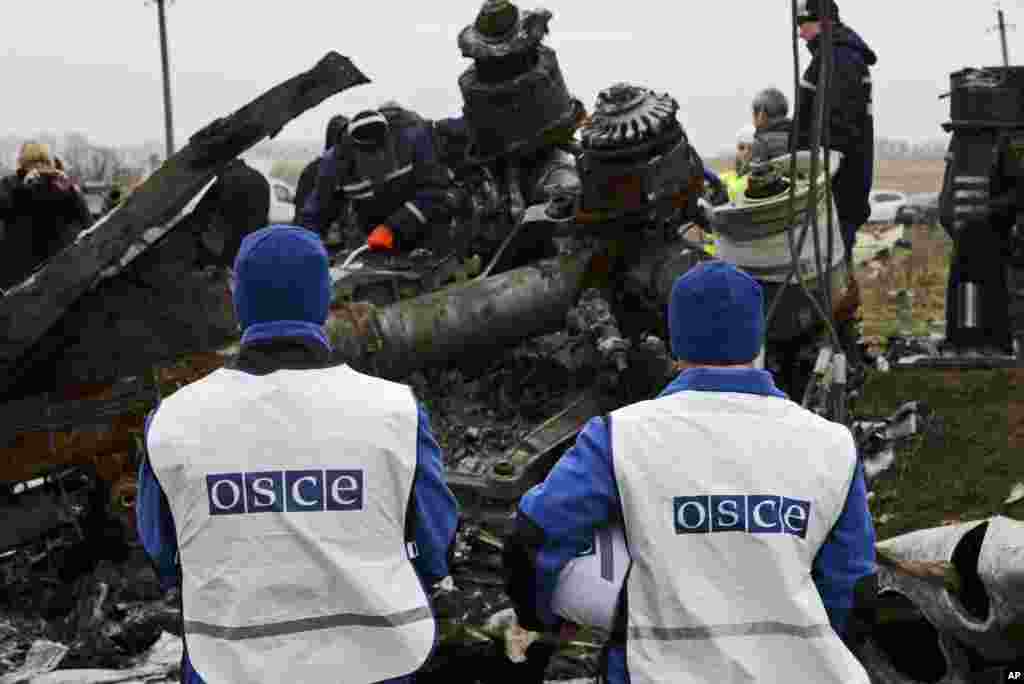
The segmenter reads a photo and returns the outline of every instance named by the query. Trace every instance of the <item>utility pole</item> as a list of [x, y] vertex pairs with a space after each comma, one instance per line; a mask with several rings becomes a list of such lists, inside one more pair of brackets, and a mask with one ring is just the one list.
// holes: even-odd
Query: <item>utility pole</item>
[[1003, 10], [997, 5], [997, 17], [998, 21], [996, 26], [989, 29], [989, 33], [994, 30], [998, 31], [1000, 35], [1003, 64], [1004, 67], [1009, 67], [1008, 49], [1006, 35], [1007, 28], [1014, 28], [1013, 24], [1008, 26], [1005, 22], [1005, 18]]
[[173, 122], [170, 80], [169, 60], [167, 38], [165, 5], [168, 0], [152, 0], [157, 4], [163, 80], [163, 89], [165, 120], [165, 133], [166, 159], [174, 154], [174, 145]]

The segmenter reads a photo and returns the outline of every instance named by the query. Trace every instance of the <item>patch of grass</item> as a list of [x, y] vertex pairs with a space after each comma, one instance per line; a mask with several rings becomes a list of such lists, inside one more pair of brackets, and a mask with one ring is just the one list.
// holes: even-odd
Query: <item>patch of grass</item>
[[941, 227], [913, 226], [906, 233], [912, 244], [912, 249], [897, 248], [887, 257], [860, 268], [857, 274], [862, 300], [863, 335], [880, 344], [899, 330], [898, 302], [892, 293], [904, 289], [910, 289], [914, 295], [912, 303], [913, 333], [923, 337], [932, 332], [944, 333], [946, 287], [952, 248], [952, 242]]
[[1014, 369], [995, 371], [959, 371], [905, 370], [871, 375], [856, 410], [859, 415], [884, 416], [893, 412], [905, 401], [920, 400], [936, 413], [940, 434], [915, 437], [909, 447], [897, 453], [895, 464], [875, 482], [871, 506], [879, 539], [922, 528], [938, 526], [948, 522], [984, 518], [1000, 512], [1013, 484], [1024, 479], [1024, 372]]

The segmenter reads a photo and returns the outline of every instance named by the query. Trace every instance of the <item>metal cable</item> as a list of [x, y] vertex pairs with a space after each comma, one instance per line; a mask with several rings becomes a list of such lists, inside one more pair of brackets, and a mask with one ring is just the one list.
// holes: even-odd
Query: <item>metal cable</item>
[[[794, 93], [795, 97], [794, 118], [790, 142], [790, 178], [789, 217], [787, 223], [787, 241], [790, 248], [791, 270], [776, 293], [766, 315], [766, 329], [769, 328], [782, 297], [789, 286], [794, 283], [805, 295], [820, 318], [828, 323], [830, 318], [825, 314], [816, 298], [811, 294], [800, 276], [800, 258], [810, 227], [810, 215], [812, 208], [816, 216], [815, 190], [816, 186], [816, 168], [813, 141], [820, 132], [820, 128], [815, 129], [812, 123], [811, 135], [812, 139], [811, 161], [812, 165], [808, 195], [808, 206], [800, 235], [794, 248], [792, 232], [796, 221], [797, 142], [800, 119], [800, 86], [797, 0], [792, 1], [792, 18], [793, 32], [791, 37], [794, 62]], [[820, 273], [815, 274], [820, 277]]]
[[[822, 19], [821, 50], [822, 57], [815, 94], [809, 145], [810, 157], [810, 173], [807, 207], [800, 236], [795, 245], [792, 234], [796, 220], [797, 141], [800, 122], [800, 86], [798, 1], [791, 0], [791, 12], [793, 31], [791, 36], [794, 70], [794, 115], [790, 146], [790, 184], [787, 229], [787, 242], [790, 249], [791, 270], [776, 293], [766, 315], [766, 329], [770, 326], [783, 295], [790, 285], [795, 283], [807, 298], [818, 317], [826, 325], [833, 348], [840, 356], [841, 372], [845, 377], [845, 360], [836, 327], [831, 297], [833, 230], [831, 186], [831, 166], [829, 158], [829, 118], [827, 114], [827, 102], [833, 67], [832, 21], [829, 15]], [[823, 302], [819, 302], [808, 289], [801, 276], [800, 257], [809, 230], [814, 241], [815, 273], [823, 292]], [[825, 140], [824, 154], [827, 246], [824, 268], [821, 261], [821, 239], [817, 217], [818, 205], [818, 155]], [[835, 413], [842, 422], [846, 422], [845, 397], [836, 397]]]

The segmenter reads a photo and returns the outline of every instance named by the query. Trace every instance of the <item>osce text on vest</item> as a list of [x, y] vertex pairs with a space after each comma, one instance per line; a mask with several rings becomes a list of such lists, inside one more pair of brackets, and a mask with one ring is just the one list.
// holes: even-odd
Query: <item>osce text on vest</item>
[[677, 534], [702, 534], [720, 532], [736, 532], [789, 534], [802, 538], [806, 536], [810, 513], [810, 501], [771, 495], [707, 495], [673, 497], [675, 530]]
[[210, 515], [227, 515], [272, 512], [310, 512], [363, 510], [364, 480], [362, 470], [288, 470], [280, 471], [211, 474], [206, 476]]

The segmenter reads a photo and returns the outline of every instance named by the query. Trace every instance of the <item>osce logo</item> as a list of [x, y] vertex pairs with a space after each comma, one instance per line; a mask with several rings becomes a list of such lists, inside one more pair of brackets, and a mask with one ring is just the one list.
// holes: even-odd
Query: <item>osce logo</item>
[[722, 532], [745, 532], [759, 534], [789, 534], [805, 539], [810, 515], [810, 501], [772, 495], [711, 495], [674, 497], [673, 501], [675, 530], [677, 534], [702, 534]]
[[291, 471], [278, 471], [212, 474], [206, 476], [210, 515], [225, 515], [265, 513], [341, 511], [363, 510], [364, 479], [362, 470], [295, 470]]

